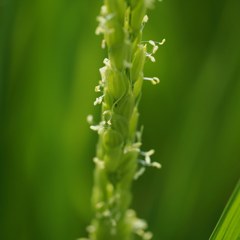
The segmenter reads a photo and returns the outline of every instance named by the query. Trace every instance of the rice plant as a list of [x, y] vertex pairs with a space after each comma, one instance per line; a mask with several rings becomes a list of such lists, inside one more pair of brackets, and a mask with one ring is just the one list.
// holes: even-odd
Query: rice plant
[[148, 81], [155, 85], [160, 82], [157, 77], [145, 77], [143, 71], [144, 66], [146, 59], [155, 62], [154, 55], [163, 42], [146, 41], [142, 41], [142, 34], [144, 27], [148, 20], [146, 13], [147, 9], [153, 6], [153, 1], [141, 0], [119, 0], [113, 1], [109, 0], [105, 0], [97, 19], [99, 23], [95, 33], [103, 35], [102, 47], [108, 49], [108, 57], [103, 60], [104, 66], [100, 68], [101, 80], [94, 90], [102, 94], [95, 100], [94, 105], [102, 104], [101, 121], [95, 125], [92, 116], [88, 116], [88, 121], [91, 125], [90, 128], [98, 133], [99, 137], [96, 156], [94, 159], [96, 165], [94, 175], [94, 183], [92, 201], [95, 214], [91, 224], [88, 228], [90, 240], [103, 240], [107, 239], [122, 240], [130, 240], [135, 235], [147, 240], [152, 238], [152, 233], [147, 230], [147, 223], [137, 217], [135, 211], [129, 208], [132, 199], [131, 188], [133, 180], [138, 178], [144, 171], [147, 166], [159, 168], [161, 167], [159, 163], [151, 161], [151, 156], [155, 150], [150, 150], [146, 152], [141, 150], [142, 140], [142, 128], [138, 128], [138, 121], [139, 115], [138, 106], [142, 93], [142, 85], [144, 81]]
[[[151, 11], [154, 1], [132, 0], [91, 0], [70, 1], [62, 0], [45, 1], [13, 0], [1, 0], [0, 7], [0, 172], [1, 211], [0, 218], [1, 240], [42, 240], [46, 239], [73, 240], [83, 236], [89, 239], [134, 239], [151, 238], [155, 240], [201, 240], [209, 238], [235, 185], [240, 173], [240, 113], [239, 109], [240, 103], [240, 27], [240, 1], [230, 0], [208, 1], [164, 1], [160, 4], [155, 1], [155, 10]], [[236, 190], [227, 206], [210, 239], [240, 240], [239, 190]], [[139, 179], [147, 166], [160, 166], [150, 160], [155, 149], [154, 159], [159, 159], [164, 168], [160, 171], [151, 169]], [[87, 117], [94, 132], [89, 131], [85, 116], [94, 111], [93, 100], [97, 95], [94, 117]], [[158, 56], [154, 55], [164, 36], [169, 41]], [[99, 79], [98, 69], [106, 56], [101, 73], [103, 77], [93, 93], [95, 80]], [[102, 2], [104, 6], [98, 18], [99, 24], [97, 31], [98, 37], [94, 35], [99, 8]], [[159, 81], [156, 77], [161, 75], [161, 85], [156, 87], [151, 86]], [[139, 122], [144, 124], [144, 136]], [[99, 136], [96, 154], [95, 152], [96, 140]], [[93, 187], [92, 210], [90, 202]], [[102, 48], [99, 40], [103, 35]], [[95, 175], [93, 184], [93, 167]]]

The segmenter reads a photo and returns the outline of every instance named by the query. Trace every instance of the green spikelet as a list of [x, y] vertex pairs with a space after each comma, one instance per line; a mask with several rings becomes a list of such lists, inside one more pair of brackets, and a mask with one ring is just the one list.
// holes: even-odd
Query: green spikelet
[[100, 71], [102, 79], [99, 85], [96, 89], [103, 92], [102, 96], [96, 99], [95, 104], [102, 104], [102, 119], [98, 126], [91, 126], [92, 129], [97, 131], [99, 135], [99, 139], [97, 147], [97, 155], [94, 159], [96, 166], [94, 176], [94, 184], [92, 200], [95, 215], [89, 228], [89, 238], [92, 240], [133, 240], [135, 235], [137, 235], [146, 240], [152, 238], [152, 234], [146, 231], [147, 226], [145, 221], [138, 219], [134, 211], [128, 208], [131, 202], [131, 187], [133, 180], [138, 174], [138, 157], [141, 153], [145, 158], [145, 166], [161, 166], [156, 163], [151, 163], [150, 156], [153, 152], [143, 153], [140, 151], [141, 141], [141, 131], [137, 131], [138, 117], [139, 117], [138, 108], [142, 85], [144, 79], [143, 70], [144, 64], [147, 56], [151, 56], [152, 54], [147, 53], [147, 45], [141, 42], [143, 28], [147, 19], [146, 12], [149, 3], [154, 1], [140, 0], [105, 0], [98, 18], [99, 25], [96, 31], [97, 34], [103, 34], [104, 38], [103, 46], [106, 45], [108, 52], [108, 58], [103, 61], [105, 65]]

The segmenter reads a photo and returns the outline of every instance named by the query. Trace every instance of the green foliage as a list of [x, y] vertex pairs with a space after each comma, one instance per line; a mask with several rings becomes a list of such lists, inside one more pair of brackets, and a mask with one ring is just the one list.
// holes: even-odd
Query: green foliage
[[226, 240], [230, 239], [232, 240], [236, 240], [240, 239], [240, 181], [239, 181], [237, 186], [230, 199], [218, 223], [213, 233], [210, 238], [210, 240]]

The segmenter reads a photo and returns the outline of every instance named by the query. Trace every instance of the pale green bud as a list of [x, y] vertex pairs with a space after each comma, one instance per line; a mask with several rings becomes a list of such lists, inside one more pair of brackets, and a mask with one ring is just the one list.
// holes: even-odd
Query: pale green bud
[[103, 143], [106, 150], [109, 151], [111, 149], [118, 148], [116, 147], [121, 147], [123, 143], [123, 139], [121, 135], [116, 131], [111, 129], [106, 129], [108, 130], [104, 131], [103, 136]]
[[123, 137], [125, 139], [127, 138], [129, 131], [128, 122], [125, 117], [122, 116], [118, 114], [114, 113], [112, 117], [112, 121], [111, 119], [113, 129], [114, 129], [120, 133]]
[[129, 184], [131, 182], [132, 182], [133, 177], [135, 174], [137, 167], [137, 163], [136, 159], [138, 155], [138, 152], [129, 152], [124, 155], [124, 160], [121, 166], [121, 173], [122, 179], [120, 183], [121, 188], [125, 189], [130, 187]]
[[132, 49], [133, 53], [135, 53], [139, 47], [140, 41], [141, 43], [142, 36], [142, 32], [140, 31], [138, 32], [136, 32], [134, 38], [135, 36], [135, 38], [132, 45]]
[[137, 128], [138, 119], [139, 117], [139, 113], [136, 106], [135, 108], [134, 106], [134, 110], [133, 113], [129, 122], [129, 134], [132, 141], [134, 141]]
[[122, 0], [105, 0], [105, 6], [107, 6], [108, 11], [111, 15], [111, 13], [115, 14], [115, 15], [119, 22], [123, 23], [124, 19], [125, 12], [126, 8], [126, 2]]
[[122, 155], [122, 150], [119, 146], [118, 148], [113, 149], [109, 152], [106, 155], [105, 153], [104, 160], [105, 166], [107, 171], [113, 172], [116, 171], [121, 161]]
[[[125, 47], [124, 40], [125, 36], [123, 28], [123, 23], [118, 19], [116, 15], [112, 15], [110, 19], [106, 21], [105, 26], [106, 30], [104, 32], [104, 38], [106, 43], [108, 47], [109, 57], [110, 60], [112, 65], [119, 69], [122, 69], [123, 65], [123, 60], [125, 56]], [[116, 2], [114, 1], [109, 1], [112, 2]]]
[[106, 192], [101, 190], [102, 189], [104, 189], [108, 181], [107, 178], [105, 170], [100, 168], [96, 168], [94, 174], [95, 179], [97, 180], [98, 185], [93, 188], [93, 194], [92, 198], [93, 206], [95, 206], [98, 202], [107, 200], [106, 199]]
[[124, 74], [119, 71], [110, 69], [107, 81], [107, 89], [109, 94], [116, 100], [117, 100], [124, 95], [125, 91], [126, 92], [128, 81], [124, 75]]
[[103, 161], [104, 159], [105, 166], [108, 171], [115, 171], [119, 165], [120, 161], [122, 157], [122, 151], [123, 139], [121, 135], [116, 131], [111, 129], [109, 129], [104, 132], [102, 137], [103, 145], [105, 149], [105, 155]]
[[124, 60], [126, 57], [126, 46], [122, 44], [114, 44], [116, 45], [111, 44], [113, 45], [109, 47], [109, 57], [113, 66], [120, 71], [124, 69]]
[[121, 46], [124, 38], [124, 33], [122, 27], [122, 26], [117, 20], [113, 18], [114, 19], [109, 20], [107, 24], [108, 29], [109, 27], [109, 33], [108, 31], [105, 35], [106, 42], [109, 48], [116, 47], [114, 48]]
[[134, 84], [133, 93], [134, 97], [137, 98], [141, 93], [143, 81], [143, 77], [141, 74], [138, 79]]
[[134, 33], [140, 30], [140, 29], [142, 25], [143, 17], [145, 16], [146, 12], [146, 7], [144, 1], [145, 0], [138, 0], [138, 1], [135, 7], [132, 11], [131, 23], [132, 29]]
[[112, 105], [113, 105], [114, 99], [113, 95], [108, 92], [110, 91], [106, 90], [105, 91], [104, 101], [102, 105], [103, 105], [103, 111], [110, 110]]
[[97, 145], [97, 150], [96, 154], [98, 158], [99, 157], [101, 159], [103, 159], [104, 153], [104, 149], [102, 147], [102, 140], [100, 137]]
[[128, 121], [132, 113], [134, 105], [134, 99], [132, 94], [128, 94], [125, 96], [117, 103], [115, 105], [114, 111], [119, 114], [123, 116], [124, 116]]
[[129, 191], [130, 191], [130, 189], [122, 188], [120, 189], [122, 190], [121, 193], [123, 201], [120, 201], [119, 204], [119, 208], [123, 210], [124, 211], [126, 211], [131, 202], [132, 198], [132, 197]]
[[139, 46], [134, 56], [133, 61], [132, 67], [131, 70], [131, 78], [133, 83], [137, 81], [140, 75], [142, 75], [142, 73], [145, 61], [146, 55], [146, 47], [142, 46], [144, 45], [139, 45]]

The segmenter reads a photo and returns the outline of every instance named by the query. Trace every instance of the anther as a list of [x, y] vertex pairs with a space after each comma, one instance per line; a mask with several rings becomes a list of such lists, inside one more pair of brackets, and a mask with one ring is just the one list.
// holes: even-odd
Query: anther
[[146, 56], [147, 57], [152, 61], [150, 62], [156, 62], [156, 60], [152, 55], [152, 54], [147, 53]]
[[94, 156], [93, 161], [99, 168], [104, 169], [105, 167], [104, 161], [101, 160], [96, 157], [95, 158]]
[[143, 23], [147, 23], [149, 19], [147, 15], [146, 14], [143, 18], [143, 22], [142, 20]]
[[101, 92], [101, 86], [99, 85], [98, 84], [95, 88], [95, 92]]
[[87, 121], [89, 124], [93, 124], [93, 116], [92, 115], [88, 115], [87, 117]]
[[104, 96], [103, 94], [102, 96], [101, 96], [97, 98], [96, 99], [94, 102], [94, 106], [95, 106], [102, 103]]
[[160, 82], [159, 78], [155, 77], [151, 78], [147, 77], [144, 77], [144, 80], [149, 81], [154, 85], [159, 84], [157, 83], [161, 83]]

